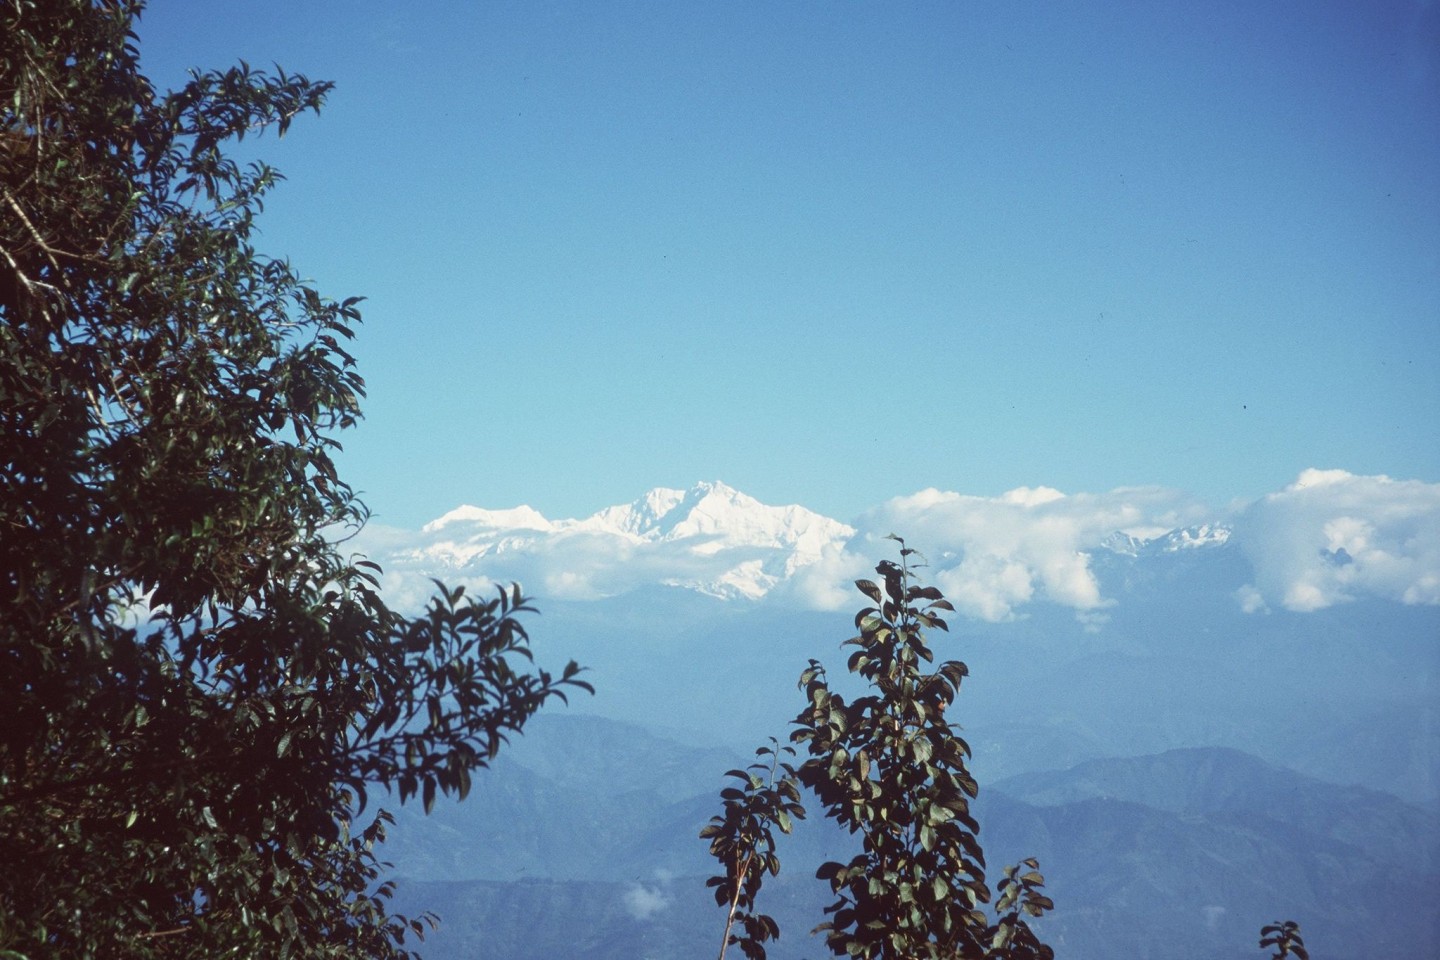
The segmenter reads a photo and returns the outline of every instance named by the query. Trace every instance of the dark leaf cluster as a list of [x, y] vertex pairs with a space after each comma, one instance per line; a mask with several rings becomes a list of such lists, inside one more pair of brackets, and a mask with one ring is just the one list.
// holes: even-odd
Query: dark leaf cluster
[[[738, 945], [749, 960], [765, 960], [764, 942], [779, 937], [779, 927], [771, 916], [752, 912], [765, 875], [777, 875], [781, 866], [775, 848], [774, 830], [789, 834], [794, 821], [805, 817], [794, 766], [780, 759], [782, 753], [794, 756], [793, 748], [779, 746], [773, 737], [770, 746], [757, 749], [758, 761], [744, 770], [731, 770], [726, 773], [740, 783], [721, 790], [722, 812], [700, 831], [700, 839], [710, 839], [710, 852], [719, 862], [724, 872], [707, 880], [707, 886], [713, 889], [717, 904], [727, 909], [727, 919], [719, 955], [723, 959], [727, 946]], [[742, 933], [731, 933], [738, 922]]]
[[1298, 922], [1286, 920], [1264, 926], [1261, 931], [1259, 945], [1261, 949], [1273, 948], [1272, 960], [1281, 960], [1292, 955], [1300, 960], [1310, 960], [1302, 938]]
[[[854, 617], [858, 635], [849, 640], [848, 670], [865, 680], [869, 693], [848, 701], [831, 687], [823, 664], [812, 659], [799, 678], [807, 703], [795, 721], [791, 739], [809, 754], [797, 767], [781, 761], [777, 743], [756, 751], [762, 762], [727, 773], [741, 782], [722, 791], [723, 811], [701, 832], [725, 870], [707, 882], [728, 914], [720, 958], [731, 943], [740, 945], [748, 959], [765, 960], [764, 942], [780, 935], [773, 918], [754, 912], [764, 875], [779, 873], [772, 828], [789, 833], [794, 819], [803, 818], [799, 786], [812, 792], [828, 817], [862, 839], [862, 852], [846, 863], [826, 862], [816, 872], [837, 898], [824, 909], [831, 919], [816, 926], [833, 955], [878, 960], [1054, 960], [1054, 950], [1040, 940], [1030, 923], [1054, 909], [1036, 858], [1005, 868], [992, 894], [985, 877], [985, 861], [970, 804], [979, 791], [966, 766], [971, 750], [948, 716], [969, 670], [959, 661], [936, 662], [925, 631], [949, 628], [940, 614], [954, 609], [936, 588], [916, 583], [911, 558], [918, 555], [895, 536], [900, 545], [900, 562], [882, 561], [876, 568], [879, 581], [859, 580], [855, 585], [870, 603]], [[1272, 960], [1309, 959], [1296, 922], [1276, 922], [1261, 929], [1260, 948], [1274, 948]]]
[[992, 925], [983, 907], [991, 900], [977, 823], [970, 809], [978, 788], [966, 765], [971, 749], [947, 718], [968, 670], [960, 661], [935, 662], [925, 631], [949, 629], [941, 614], [954, 609], [936, 588], [915, 583], [910, 559], [916, 553], [901, 542], [900, 562], [882, 561], [876, 569], [880, 581], [862, 580], [855, 585], [872, 603], [857, 613], [847, 668], [867, 681], [871, 693], [849, 701], [832, 689], [822, 664], [812, 660], [799, 681], [808, 703], [796, 720], [792, 740], [809, 751], [796, 776], [815, 795], [829, 817], [862, 839], [862, 852], [847, 863], [827, 862], [817, 872], [837, 897], [827, 909], [832, 918], [818, 927], [835, 955], [892, 960], [903, 958], [1049, 957], [1021, 916], [1037, 917], [1052, 905], [1038, 890], [1043, 881], [1030, 860], [1027, 872], [1008, 871], [999, 888], [998, 919]]
[[1004, 957], [1008, 960], [1054, 960], [1053, 949], [1040, 942], [1024, 918], [1038, 918], [1053, 908], [1053, 901], [1039, 891], [1045, 884], [1036, 859], [1028, 858], [1019, 864], [1005, 869], [1003, 878], [997, 885], [997, 898], [994, 908], [996, 919], [988, 931], [990, 956]]
[[377, 567], [342, 550], [367, 513], [335, 470], [336, 433], [357, 422], [364, 384], [347, 349], [359, 320], [358, 299], [330, 300], [253, 246], [255, 217], [280, 175], [262, 164], [241, 167], [225, 153], [229, 143], [267, 130], [282, 134], [298, 114], [319, 109], [330, 86], [279, 69], [196, 72], [180, 91], [158, 93], [139, 69], [138, 0], [12, 0], [0, 6], [0, 865], [0, 955], [29, 957], [398, 956], [425, 922], [392, 915], [377, 850], [390, 817], [365, 807], [376, 788], [431, 805], [438, 793], [466, 794], [472, 777], [543, 703], [583, 684], [573, 663], [557, 676], [532, 666], [518, 590], [480, 601], [443, 588], [422, 617], [402, 617], [380, 599]]

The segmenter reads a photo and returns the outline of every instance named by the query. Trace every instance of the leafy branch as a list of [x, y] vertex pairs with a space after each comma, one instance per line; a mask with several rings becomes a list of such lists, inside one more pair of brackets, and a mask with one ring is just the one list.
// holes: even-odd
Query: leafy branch
[[[722, 789], [723, 812], [700, 831], [700, 839], [711, 839], [710, 852], [720, 863], [724, 872], [707, 880], [707, 886], [713, 888], [717, 904], [728, 908], [719, 956], [722, 960], [729, 945], [738, 944], [749, 960], [765, 960], [764, 941], [779, 938], [779, 928], [772, 917], [752, 912], [766, 873], [777, 876], [780, 868], [773, 829], [789, 834], [795, 820], [804, 818], [794, 766], [780, 759], [782, 753], [794, 756], [794, 750], [771, 738], [771, 746], [757, 748], [756, 755], [762, 759], [743, 770], [729, 770], [725, 776], [737, 778], [741, 785]], [[744, 935], [731, 933], [736, 922], [741, 925]]]
[[1309, 960], [1309, 955], [1301, 936], [1299, 924], [1293, 921], [1278, 921], [1265, 926], [1261, 929], [1259, 945], [1262, 949], [1273, 947], [1275, 951], [1271, 960], [1281, 960], [1292, 955], [1302, 960]]

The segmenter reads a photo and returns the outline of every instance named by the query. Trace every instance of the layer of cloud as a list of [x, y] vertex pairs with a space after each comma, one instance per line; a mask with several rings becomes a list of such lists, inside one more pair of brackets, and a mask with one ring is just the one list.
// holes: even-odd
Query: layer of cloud
[[[528, 595], [565, 600], [596, 600], [658, 585], [691, 589], [721, 597], [758, 599], [792, 573], [797, 563], [791, 551], [781, 548], [719, 545], [707, 537], [689, 541], [644, 542], [604, 533], [566, 531], [554, 534], [504, 537], [481, 552], [459, 557], [444, 544], [420, 538], [420, 547], [376, 551], [367, 540], [360, 547], [379, 556], [385, 568], [384, 586], [392, 604], [415, 606], [435, 591], [431, 577], [484, 590], [495, 584], [520, 583]], [[385, 531], [382, 538], [392, 540], [393, 532]]]
[[474, 585], [519, 581], [533, 596], [569, 600], [595, 600], [654, 585], [675, 586], [724, 597], [758, 599], [791, 574], [854, 533], [853, 528], [794, 505], [780, 507], [768, 506], [715, 480], [684, 490], [656, 488], [630, 504], [607, 508], [587, 518], [551, 521], [526, 505], [501, 511], [463, 505], [411, 534], [388, 529], [367, 533], [361, 545], [384, 556], [387, 569], [386, 589], [407, 604], [430, 593], [429, 575]]
[[1241, 591], [1239, 601], [1251, 612], [1276, 607], [1302, 612], [1313, 611], [1368, 595], [1410, 604], [1440, 604], [1440, 484], [1393, 480], [1384, 476], [1357, 476], [1341, 470], [1311, 470], [1303, 472], [1296, 482], [1249, 505], [1234, 519], [1235, 542], [1251, 562], [1255, 579]]
[[[1275, 609], [1311, 611], [1368, 595], [1411, 604], [1440, 604], [1440, 484], [1308, 469], [1286, 489], [1220, 513], [1181, 491], [1155, 487], [1118, 488], [1107, 493], [1065, 493], [1046, 487], [1022, 487], [991, 498], [930, 489], [890, 500], [861, 516], [852, 529], [836, 523], [821, 536], [768, 544], [763, 535], [699, 535], [650, 540], [566, 521], [509, 530], [493, 526], [497, 512], [414, 531], [375, 529], [358, 545], [385, 563], [387, 597], [400, 608], [415, 608], [434, 592], [430, 577], [480, 588], [517, 579], [529, 594], [545, 599], [583, 600], [614, 596], [657, 585], [671, 585], [726, 596], [830, 610], [849, 610], [856, 602], [853, 580], [872, 575], [875, 560], [896, 555], [885, 535], [898, 532], [926, 556], [925, 578], [939, 587], [964, 616], [993, 622], [1023, 616], [1027, 606], [1044, 601], [1071, 609], [1089, 630], [1100, 629], [1113, 602], [1095, 573], [1094, 558], [1105, 549], [1173, 534], [1165, 543], [1182, 550], [1230, 538], [1226, 551], [1240, 550], [1253, 574], [1233, 599], [1250, 614]], [[727, 521], [747, 530], [744, 510]]]
[[623, 902], [626, 910], [635, 920], [646, 921], [669, 906], [672, 901], [667, 892], [660, 886], [651, 887], [641, 884], [634, 884], [627, 889], [623, 896]]
[[931, 490], [893, 499], [858, 519], [859, 534], [842, 550], [834, 551], [798, 574], [792, 585], [798, 599], [811, 606], [834, 610], [854, 604], [849, 581], [869, 574], [875, 558], [894, 554], [880, 540], [891, 532], [902, 533], [924, 553], [929, 566], [927, 575], [963, 615], [990, 621], [1010, 619], [1024, 605], [1041, 599], [1067, 606], [1100, 622], [1095, 612], [1108, 605], [1091, 567], [1091, 553], [1116, 532], [1144, 539], [1205, 520], [1208, 512], [1202, 503], [1178, 491], [1154, 487], [1121, 488], [1105, 494], [1065, 494], [1047, 487], [1021, 487], [994, 498]]

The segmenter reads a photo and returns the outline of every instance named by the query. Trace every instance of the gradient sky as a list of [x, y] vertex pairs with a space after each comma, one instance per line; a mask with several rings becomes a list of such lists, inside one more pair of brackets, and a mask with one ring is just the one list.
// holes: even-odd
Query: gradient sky
[[499, 508], [527, 502], [550, 517], [581, 516], [657, 487], [718, 478], [768, 503], [798, 503], [845, 520], [890, 497], [929, 487], [986, 495], [1038, 483], [1071, 492], [1160, 483], [1220, 504], [1282, 488], [1308, 466], [1440, 481], [1440, 7], [1428, 2], [786, 3], [525, 3], [159, 0], [140, 21], [142, 61], [157, 84], [175, 86], [188, 66], [271, 65], [338, 83], [325, 111], [256, 148], [289, 179], [267, 203], [260, 249], [290, 259], [330, 297], [368, 297], [358, 353], [370, 390], [366, 423], [346, 437], [341, 467], [384, 523], [415, 526], [463, 502]]

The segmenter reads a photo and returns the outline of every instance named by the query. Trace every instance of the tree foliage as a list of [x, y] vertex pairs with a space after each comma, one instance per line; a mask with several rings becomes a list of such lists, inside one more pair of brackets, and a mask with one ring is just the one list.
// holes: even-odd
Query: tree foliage
[[471, 778], [543, 703], [583, 684], [573, 663], [556, 676], [532, 666], [518, 589], [482, 601], [443, 588], [424, 614], [411, 620], [386, 607], [377, 590], [378, 567], [343, 551], [344, 538], [365, 522], [366, 510], [334, 470], [337, 432], [356, 423], [365, 387], [346, 348], [359, 318], [356, 298], [332, 301], [252, 245], [255, 217], [280, 175], [261, 163], [242, 167], [225, 153], [234, 141], [269, 129], [281, 135], [299, 114], [319, 109], [331, 85], [279, 70], [196, 72], [182, 89], [162, 94], [141, 74], [136, 36], [140, 0], [12, 0], [0, 6], [0, 629], [0, 955], [43, 957], [398, 956], [413, 922], [391, 915], [377, 852], [389, 815], [360, 816], [376, 787], [431, 804], [438, 793], [466, 794]]
[[[771, 916], [753, 912], [765, 875], [777, 876], [780, 866], [775, 843], [774, 829], [789, 834], [794, 821], [805, 817], [794, 766], [780, 759], [782, 752], [794, 756], [794, 749], [781, 746], [772, 738], [770, 746], [757, 749], [758, 761], [745, 770], [731, 770], [725, 775], [739, 780], [741, 784], [724, 788], [721, 793], [723, 812], [702, 829], [699, 837], [711, 840], [710, 853], [720, 862], [723, 872], [707, 880], [707, 886], [713, 888], [717, 904], [728, 909], [719, 955], [722, 960], [729, 945], [738, 945], [749, 960], [766, 960], [765, 941], [779, 937], [779, 927]], [[736, 923], [741, 927], [741, 933], [731, 933]]]
[[1261, 949], [1273, 948], [1272, 960], [1282, 960], [1293, 955], [1301, 960], [1309, 960], [1309, 955], [1300, 932], [1299, 923], [1287, 920], [1266, 925], [1261, 929], [1259, 945]]
[[1019, 864], [1005, 868], [1003, 877], [997, 886], [997, 899], [994, 909], [996, 919], [986, 932], [990, 956], [1016, 960], [1053, 960], [1054, 952], [1049, 946], [1041, 942], [1028, 924], [1026, 917], [1037, 918], [1053, 908], [1053, 900], [1039, 892], [1044, 883], [1036, 858], [1027, 858]]
[[[773, 917], [753, 912], [765, 875], [779, 872], [772, 830], [790, 833], [792, 821], [806, 816], [796, 784], [812, 791], [828, 817], [861, 837], [862, 851], [847, 863], [827, 862], [816, 871], [837, 899], [824, 909], [831, 918], [815, 928], [834, 955], [881, 960], [1054, 960], [1054, 950], [1041, 941], [1029, 923], [1053, 909], [1037, 859], [1028, 858], [1002, 871], [992, 907], [978, 825], [969, 808], [979, 790], [966, 765], [971, 750], [947, 717], [969, 668], [954, 660], [935, 665], [926, 630], [949, 630], [940, 613], [954, 610], [938, 589], [915, 582], [913, 551], [900, 542], [900, 562], [883, 561], [875, 568], [880, 580], [855, 582], [871, 604], [857, 612], [847, 668], [866, 682], [870, 692], [849, 702], [832, 688], [823, 665], [812, 659], [799, 678], [808, 703], [793, 723], [792, 742], [803, 745], [809, 756], [797, 767], [781, 761], [776, 745], [757, 751], [763, 761], [726, 774], [742, 782], [721, 791], [724, 809], [701, 833], [726, 871], [708, 881], [719, 904], [729, 910], [720, 956], [735, 943], [753, 960], [765, 960], [764, 942], [780, 935]], [[1273, 960], [1309, 957], [1295, 921], [1278, 921], [1261, 929], [1260, 948], [1274, 948]], [[730, 933], [738, 919], [745, 933]]]
[[808, 703], [796, 720], [792, 740], [810, 753], [797, 770], [797, 779], [815, 795], [828, 816], [862, 839], [862, 852], [847, 863], [827, 862], [818, 871], [837, 898], [826, 910], [831, 918], [818, 927], [835, 955], [890, 960], [905, 958], [1050, 958], [1051, 949], [1040, 943], [1027, 923], [1053, 906], [1039, 890], [1044, 882], [1033, 859], [1005, 872], [993, 923], [982, 908], [991, 898], [977, 823], [969, 808], [978, 788], [966, 765], [971, 750], [946, 717], [968, 672], [964, 663], [948, 660], [929, 670], [934, 659], [925, 631], [949, 628], [939, 612], [954, 610], [935, 587], [915, 584], [910, 559], [916, 553], [901, 542], [900, 562], [882, 561], [876, 569], [881, 581], [859, 580], [856, 587], [872, 602], [855, 616], [858, 635], [845, 643], [856, 648], [847, 661], [848, 670], [864, 679], [872, 692], [850, 701], [832, 689], [822, 663], [812, 660], [799, 679]]

